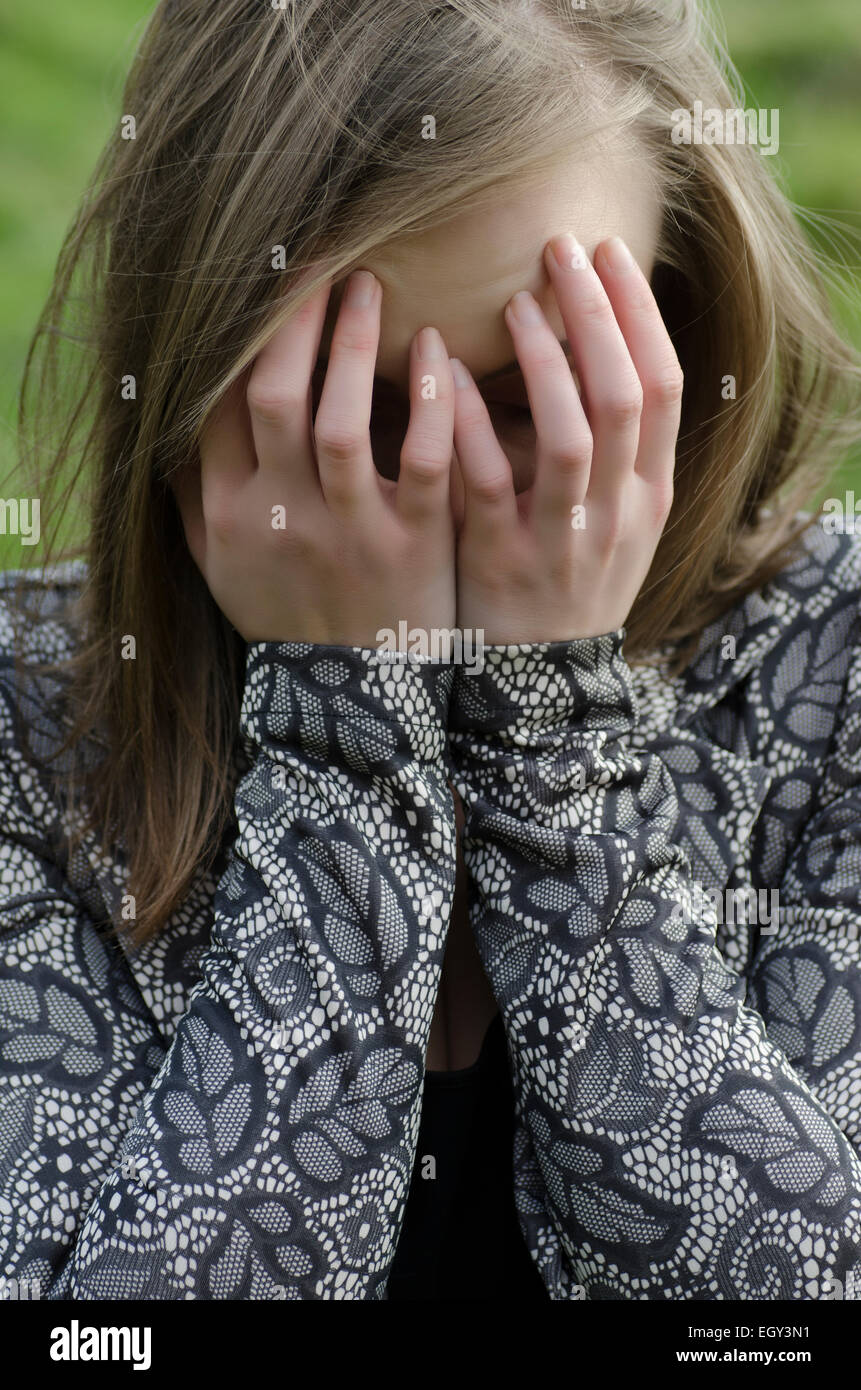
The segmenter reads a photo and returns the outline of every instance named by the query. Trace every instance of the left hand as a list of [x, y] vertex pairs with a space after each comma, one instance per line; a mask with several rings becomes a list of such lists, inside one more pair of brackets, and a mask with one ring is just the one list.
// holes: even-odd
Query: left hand
[[[458, 626], [482, 630], [486, 644], [554, 641], [602, 635], [623, 626], [648, 573], [672, 504], [676, 440], [680, 424], [683, 372], [646, 277], [617, 238], [597, 247], [594, 268], [573, 239], [558, 237], [545, 248], [545, 257], [583, 392], [583, 401], [560, 343], [534, 298], [535, 321], [522, 321], [509, 301], [505, 315], [525, 381], [537, 438], [537, 466], [532, 488], [516, 496], [509, 462], [497, 438], [486, 405], [466, 367], [467, 384], [455, 391], [454, 440], [463, 486], [463, 519], [458, 539]], [[575, 529], [571, 518], [583, 516], [583, 529]], [[563, 264], [553, 254], [559, 246]]]

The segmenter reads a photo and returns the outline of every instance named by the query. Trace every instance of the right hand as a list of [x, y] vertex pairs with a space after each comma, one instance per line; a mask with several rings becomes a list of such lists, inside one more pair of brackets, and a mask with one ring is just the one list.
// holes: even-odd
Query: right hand
[[[437, 329], [421, 330], [410, 347], [410, 422], [402, 448], [397, 483], [379, 476], [372, 456], [370, 430], [373, 382], [380, 329], [381, 284], [372, 276], [370, 303], [356, 303], [353, 294], [368, 272], [351, 275], [334, 328], [322, 396], [313, 424], [311, 383], [332, 282], [328, 279], [273, 336], [247, 372], [234, 383], [202, 432], [199, 463], [174, 475], [172, 482], [189, 548], [218, 606], [247, 642], [279, 640], [378, 648], [383, 627], [453, 628], [456, 617], [454, 529], [450, 505], [450, 476], [453, 451], [454, 387], [446, 348]], [[435, 399], [422, 399], [422, 376], [436, 377]], [[284, 529], [273, 528], [273, 508], [282, 505], [286, 514]], [[419, 359], [418, 340], [429, 341], [436, 355]]]

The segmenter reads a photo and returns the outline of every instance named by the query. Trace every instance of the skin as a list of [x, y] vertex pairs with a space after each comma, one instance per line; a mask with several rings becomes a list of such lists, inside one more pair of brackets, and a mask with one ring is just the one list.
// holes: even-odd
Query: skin
[[[428, 233], [402, 238], [361, 261], [381, 282], [383, 293], [371, 428], [376, 469], [387, 478], [398, 477], [401, 447], [409, 418], [410, 342], [424, 325], [434, 325], [442, 335], [449, 356], [461, 359], [477, 381], [510, 363], [517, 357], [504, 313], [508, 300], [522, 289], [535, 295], [557, 338], [565, 339], [565, 327], [541, 252], [545, 243], [559, 230], [573, 230], [591, 259], [600, 241], [615, 233], [622, 236], [647, 276], [652, 272], [661, 214], [643, 162], [619, 159], [592, 171], [574, 158], [561, 162], [553, 176], [518, 192], [502, 187], [488, 211], [469, 212]], [[504, 439], [518, 494], [529, 486], [535, 473], [536, 445], [534, 433], [517, 411], [529, 403], [519, 369], [481, 388], [497, 433]], [[313, 382], [315, 403], [319, 401], [333, 330], [347, 277], [332, 288]], [[455, 513], [459, 518], [463, 506], [455, 452]]]
[[[623, 626], [648, 571], [669, 512], [682, 386], [681, 370], [648, 284], [656, 249], [661, 214], [641, 162], [604, 161], [592, 171], [569, 159], [539, 189], [501, 189], [494, 209], [462, 215], [432, 232], [390, 244], [344, 281], [317, 293], [276, 334], [209, 424], [201, 442], [199, 471], [186, 474], [175, 488], [190, 549], [218, 604], [247, 641], [288, 639], [375, 647], [380, 628], [456, 626], [484, 631], [486, 643], [562, 640], [599, 635]], [[431, 1070], [457, 1069], [474, 1063], [496, 1006], [468, 927], [464, 858], [458, 847], [457, 887], [426, 1063]], [[510, 299], [524, 289], [539, 308], [535, 322], [523, 321]], [[271, 507], [286, 506], [287, 529], [272, 530]], [[514, 358], [521, 365], [502, 379], [482, 380]], [[434, 399], [423, 399], [420, 383], [430, 373], [437, 384]], [[585, 507], [586, 529], [571, 527], [573, 506]], [[355, 303], [351, 291], [365, 282], [370, 302]], [[558, 239], [571, 230], [581, 247]], [[459, 835], [464, 816], [454, 795]]]

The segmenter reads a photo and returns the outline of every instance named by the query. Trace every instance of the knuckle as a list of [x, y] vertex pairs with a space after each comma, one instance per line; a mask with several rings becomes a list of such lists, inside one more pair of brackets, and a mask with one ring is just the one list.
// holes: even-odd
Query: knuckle
[[306, 295], [298, 305], [294, 307], [290, 315], [290, 320], [297, 326], [307, 327], [313, 325], [316, 321], [318, 310], [314, 293]]
[[352, 518], [356, 515], [357, 503], [355, 488], [349, 474], [349, 469], [341, 470], [336, 467], [333, 474], [326, 481], [326, 494], [328, 502], [346, 519]]
[[481, 502], [492, 505], [500, 502], [507, 496], [510, 486], [510, 480], [503, 475], [494, 473], [483, 476], [474, 480], [471, 489], [474, 494]]
[[464, 437], [481, 444], [485, 437], [485, 433], [489, 423], [489, 417], [486, 406], [480, 399], [476, 402], [471, 400], [463, 404], [459, 425], [460, 430]]
[[543, 342], [534, 346], [531, 351], [523, 352], [524, 364], [538, 374], [550, 376], [558, 373], [560, 377], [564, 374], [570, 377], [570, 369], [565, 362], [562, 350], [556, 341], [552, 347]]
[[680, 403], [683, 395], [684, 385], [684, 375], [679, 365], [673, 365], [651, 379], [644, 388], [646, 396], [650, 402], [659, 407], [674, 407]]
[[579, 313], [585, 320], [594, 324], [602, 325], [614, 317], [609, 299], [603, 287], [590, 289], [584, 296], [578, 306]]
[[473, 547], [474, 553], [480, 556], [481, 570], [481, 589], [486, 598], [496, 600], [505, 597], [515, 588], [519, 588], [517, 568], [516, 563], [501, 565], [492, 563], [492, 550], [488, 544], [486, 534], [479, 535], [467, 525], [464, 529], [464, 535]]
[[636, 276], [628, 291], [628, 303], [631, 310], [641, 319], [651, 321], [660, 315], [652, 289], [646, 279]]
[[354, 458], [362, 446], [363, 434], [356, 427], [342, 421], [325, 419], [321, 421], [318, 417], [315, 427], [314, 436], [317, 447], [324, 455], [337, 461], [346, 461]]
[[433, 441], [420, 439], [405, 442], [400, 455], [401, 467], [409, 472], [411, 478], [418, 482], [431, 484], [437, 482], [447, 466], [448, 460], [443, 457], [438, 447], [435, 448]]
[[265, 423], [278, 423], [297, 408], [299, 401], [296, 394], [287, 384], [263, 378], [257, 379], [252, 375], [247, 390], [247, 402], [252, 413]]
[[[411, 391], [411, 407], [418, 412], [423, 412], [441, 402], [450, 403], [454, 397], [454, 390], [451, 378], [440, 370], [433, 370], [434, 364], [422, 364], [422, 369], [418, 377], [418, 390]], [[423, 387], [429, 379], [433, 385], [433, 394], [429, 396], [421, 393]], [[425, 365], [428, 369], [424, 370]]]
[[623, 429], [632, 425], [638, 421], [642, 413], [644, 402], [643, 391], [638, 382], [636, 387], [631, 386], [610, 396], [599, 405], [599, 412], [613, 428]]
[[561, 471], [570, 472], [576, 472], [591, 465], [593, 450], [593, 440], [591, 434], [587, 436], [581, 436], [559, 443], [550, 450], [550, 462]]
[[352, 318], [338, 325], [331, 346], [331, 355], [342, 354], [353, 356], [375, 356], [377, 344], [377, 335], [372, 325], [360, 318], [353, 320]]
[[305, 530], [293, 526], [282, 528], [271, 528], [271, 542], [276, 552], [288, 557], [294, 561], [307, 563], [316, 557], [316, 546], [313, 536]]

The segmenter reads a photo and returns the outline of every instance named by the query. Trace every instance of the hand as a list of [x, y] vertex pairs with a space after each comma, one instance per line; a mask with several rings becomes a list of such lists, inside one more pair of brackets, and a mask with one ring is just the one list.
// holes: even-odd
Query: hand
[[[454, 360], [455, 375], [464, 375], [467, 384], [456, 390], [454, 438], [462, 482], [463, 518], [458, 539], [458, 623], [461, 628], [482, 629], [486, 643], [553, 641], [602, 635], [623, 626], [649, 570], [672, 504], [675, 451], [681, 408], [683, 373], [646, 277], [616, 238], [598, 248], [595, 269], [573, 239], [556, 237], [544, 254], [583, 391], [583, 402], [559, 341], [532, 295], [515, 296], [505, 314], [524, 377], [537, 437], [537, 466], [532, 488], [516, 497], [511, 470], [478, 389], [463, 365]], [[517, 316], [523, 304], [533, 317]], [[558, 245], [563, 264], [553, 254]]]
[[[456, 618], [454, 532], [449, 498], [455, 389], [445, 345], [436, 329], [423, 329], [412, 341], [410, 352], [410, 416], [397, 483], [380, 477], [374, 465], [369, 430], [382, 294], [377, 278], [362, 270], [351, 275], [334, 328], [324, 386], [313, 427], [311, 382], [332, 281], [325, 282], [275, 334], [258, 356], [248, 378], [235, 383], [202, 433], [199, 464], [176, 477], [174, 487], [189, 548], [217, 604], [246, 641], [284, 640], [378, 648], [380, 629], [452, 627]], [[435, 399], [422, 399], [422, 377], [435, 377]]]

